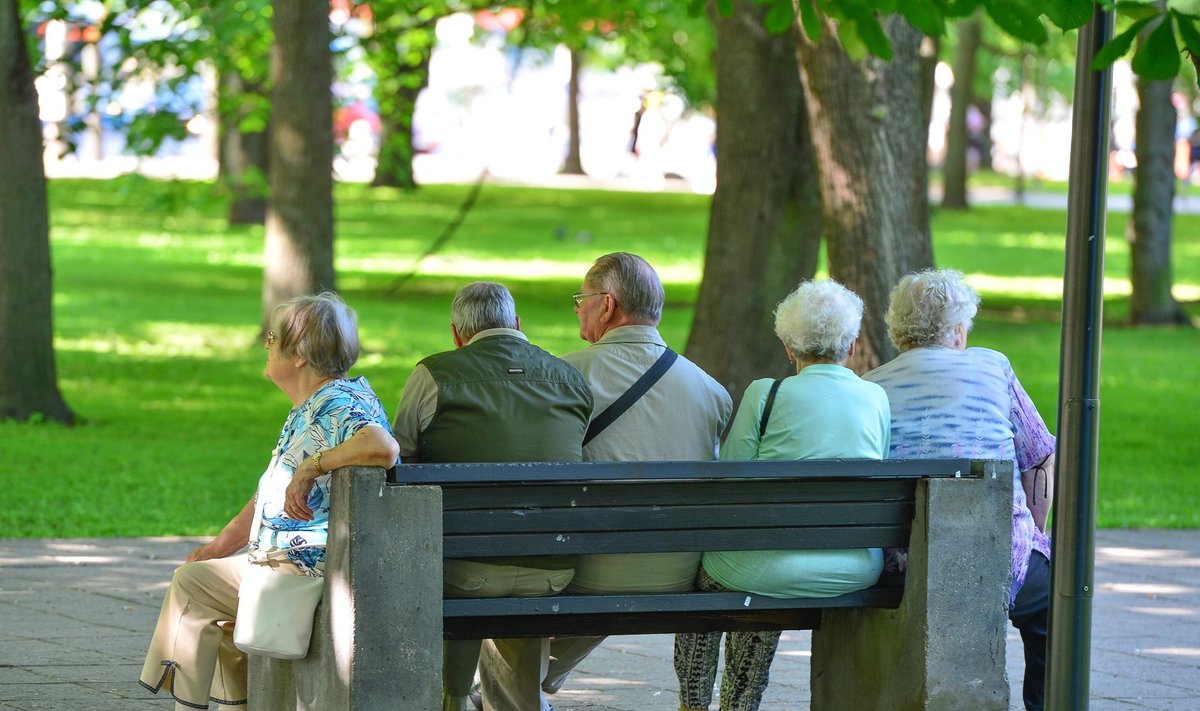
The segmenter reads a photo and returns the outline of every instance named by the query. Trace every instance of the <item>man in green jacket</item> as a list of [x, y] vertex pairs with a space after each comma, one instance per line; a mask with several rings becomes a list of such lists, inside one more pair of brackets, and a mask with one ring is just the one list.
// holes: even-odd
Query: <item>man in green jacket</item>
[[[477, 282], [464, 287], [455, 296], [451, 311], [451, 331], [456, 349], [428, 356], [415, 367], [401, 398], [393, 427], [404, 462], [466, 463], [471, 462], [581, 462], [582, 442], [593, 406], [591, 390], [576, 368], [531, 344], [521, 331], [511, 293], [499, 283]], [[490, 641], [481, 660], [479, 641], [447, 642], [444, 647], [443, 683], [445, 711], [471, 711], [469, 696], [477, 663], [480, 667], [483, 702], [487, 711], [526, 711], [537, 706], [540, 683], [544, 675], [548, 642], [534, 638]], [[574, 556], [546, 556], [503, 559], [447, 560], [444, 567], [444, 595], [451, 597], [494, 597], [555, 595], [574, 577]]]

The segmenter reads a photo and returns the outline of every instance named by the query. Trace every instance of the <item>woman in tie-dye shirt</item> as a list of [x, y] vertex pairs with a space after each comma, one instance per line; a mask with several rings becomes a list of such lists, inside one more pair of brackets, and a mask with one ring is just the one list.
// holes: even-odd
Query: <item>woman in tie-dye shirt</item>
[[[193, 551], [176, 571], [166, 595], [139, 682], [155, 694], [165, 687], [175, 700], [176, 709], [207, 709], [210, 701], [236, 707], [247, 703], [246, 655], [233, 645], [231, 632], [238, 610], [238, 591], [243, 575], [251, 564], [268, 565], [279, 574], [321, 576], [324, 566], [324, 549], [328, 528], [330, 470], [353, 465], [390, 467], [397, 462], [398, 451], [385, 410], [363, 377], [347, 379], [346, 375], [359, 356], [356, 314], [333, 292], [295, 298], [276, 308], [266, 340], [267, 358], [264, 374], [294, 403], [256, 493], [214, 539]], [[249, 555], [237, 552], [249, 543]]]
[[[966, 343], [980, 298], [957, 271], [931, 270], [905, 276], [892, 292], [886, 320], [890, 337], [901, 354], [863, 377], [884, 387], [891, 405], [891, 459], [962, 458], [1009, 460], [1013, 462], [1012, 547], [1013, 578], [1009, 616], [1020, 632], [1025, 648], [1024, 698], [1026, 709], [1040, 711], [1043, 703], [1049, 585], [1050, 542], [1045, 529], [1052, 498], [1055, 442], [1003, 354], [986, 348], [967, 348]], [[906, 551], [888, 551], [887, 566], [894, 571], [905, 569]]]

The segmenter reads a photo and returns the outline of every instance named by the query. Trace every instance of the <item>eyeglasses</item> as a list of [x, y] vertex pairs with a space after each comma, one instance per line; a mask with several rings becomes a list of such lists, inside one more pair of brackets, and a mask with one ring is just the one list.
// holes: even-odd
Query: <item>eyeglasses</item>
[[266, 343], [268, 347], [272, 346], [277, 340], [277, 334], [273, 331], [268, 331], [266, 338]]
[[610, 292], [593, 292], [589, 293], [577, 293], [572, 295], [572, 298], [575, 308], [578, 308], [581, 304], [583, 300], [589, 297], [599, 295], [606, 295]]

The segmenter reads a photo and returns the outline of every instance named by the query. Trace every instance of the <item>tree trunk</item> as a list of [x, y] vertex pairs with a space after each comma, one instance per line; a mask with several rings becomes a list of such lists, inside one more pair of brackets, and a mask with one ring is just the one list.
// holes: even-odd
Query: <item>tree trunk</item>
[[979, 159], [978, 168], [982, 171], [989, 171], [993, 169], [992, 157], [993, 143], [991, 138], [992, 120], [992, 109], [993, 99], [992, 94], [985, 96], [976, 96], [974, 105], [981, 117], [981, 130], [977, 138], [978, 143]]
[[968, 110], [973, 100], [973, 86], [976, 69], [976, 58], [981, 39], [981, 21], [977, 15], [959, 24], [958, 39], [954, 60], [954, 83], [950, 92], [951, 105], [946, 138], [946, 154], [943, 169], [943, 194], [942, 207], [948, 209], [965, 209], [969, 208], [967, 190]]
[[860, 295], [865, 303], [864, 325], [851, 366], [860, 373], [894, 357], [896, 351], [888, 339], [883, 319], [891, 289], [903, 274], [932, 266], [933, 260], [926, 188], [926, 127], [923, 123], [919, 47], [922, 35], [895, 14], [886, 18], [884, 27], [896, 55], [889, 63], [872, 57], [852, 62], [838, 41], [834, 27], [827, 22], [818, 44], [797, 31], [807, 105], [819, 172], [824, 226], [832, 276]]
[[582, 53], [576, 49], [570, 49], [570, 71], [568, 87], [568, 126], [569, 130], [568, 151], [561, 173], [571, 175], [583, 175], [584, 171], [582, 165], [581, 156], [580, 115], [579, 109], [580, 95], [580, 76]]
[[1140, 325], [1191, 322], [1171, 293], [1172, 277], [1170, 261], [1173, 201], [1175, 196], [1174, 139], [1176, 116], [1171, 100], [1172, 82], [1138, 80], [1139, 109], [1136, 118], [1136, 153], [1137, 169], [1134, 174], [1132, 229], [1129, 235], [1130, 242], [1132, 291], [1130, 309], [1130, 322]]
[[265, 325], [276, 305], [294, 296], [335, 288], [333, 260], [332, 99], [331, 91], [332, 73], [327, 3], [320, 0], [275, 0], [273, 22], [275, 42], [272, 52], [272, 113], [270, 159], [270, 191], [267, 214], [263, 298]]
[[221, 74], [219, 84], [219, 142], [218, 146], [219, 180], [231, 190], [233, 197], [229, 206], [228, 220], [231, 225], [246, 224], [265, 224], [268, 163], [268, 131], [243, 131], [241, 126], [248, 113], [245, 96], [262, 94], [263, 87], [248, 83], [232, 69]]
[[37, 100], [25, 39], [16, 0], [0, 1], [0, 157], [0, 269], [0, 419], [24, 420], [38, 414], [52, 420], [71, 423], [75, 417], [62, 398], [56, 382], [52, 318], [52, 274], [49, 238], [48, 202], [42, 152], [43, 148]]
[[712, 202], [704, 271], [686, 354], [728, 389], [736, 404], [751, 379], [788, 375], [786, 355], [774, 332], [773, 307], [803, 279], [811, 278], [816, 270], [821, 230], [815, 168], [794, 44], [787, 36], [770, 36], [763, 27], [763, 8], [748, 0], [738, 0], [730, 17], [713, 16], [718, 37], [715, 59], [717, 94], [717, 188]]
[[429, 69], [435, 37], [432, 23], [399, 34], [377, 24], [377, 33], [370, 45], [370, 63], [376, 74], [375, 98], [379, 107], [380, 121], [380, 143], [375, 174], [371, 185], [378, 187], [395, 187], [410, 190], [417, 187], [414, 171], [413, 121], [416, 102], [421, 91], [428, 85]]

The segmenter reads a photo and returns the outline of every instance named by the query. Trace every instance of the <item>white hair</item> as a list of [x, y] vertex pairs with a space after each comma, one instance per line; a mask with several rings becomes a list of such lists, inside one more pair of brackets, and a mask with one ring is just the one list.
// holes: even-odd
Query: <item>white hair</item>
[[901, 351], [922, 347], [949, 346], [954, 342], [956, 327], [963, 326], [969, 333], [980, 302], [979, 292], [965, 282], [963, 273], [953, 270], [931, 270], [905, 275], [891, 292], [889, 307], [885, 319], [891, 341]]
[[799, 360], [828, 359], [840, 363], [846, 360], [853, 342], [859, 336], [863, 312], [863, 301], [859, 296], [836, 281], [804, 281], [777, 306], [775, 313], [775, 329], [778, 336]]

